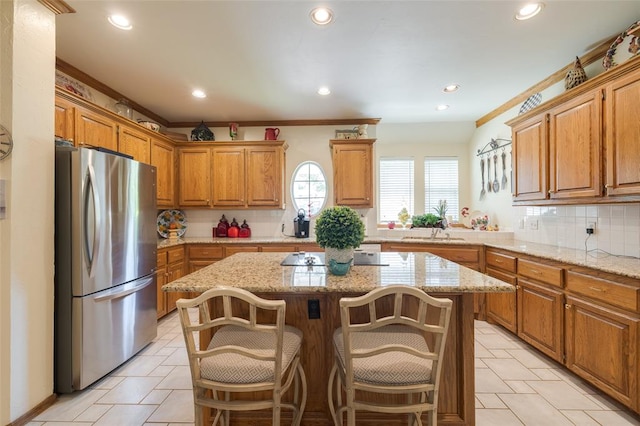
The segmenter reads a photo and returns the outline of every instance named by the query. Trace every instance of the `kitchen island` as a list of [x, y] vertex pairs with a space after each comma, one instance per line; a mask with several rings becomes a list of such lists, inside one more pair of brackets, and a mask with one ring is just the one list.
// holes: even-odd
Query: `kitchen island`
[[[399, 284], [417, 287], [437, 297], [446, 297], [454, 300], [448, 339], [446, 344], [439, 400], [439, 423], [453, 425], [475, 425], [473, 293], [514, 291], [513, 286], [428, 253], [380, 253], [380, 261], [388, 266], [353, 266], [346, 276], [330, 275], [324, 266], [280, 266], [287, 253], [264, 253], [238, 253], [165, 285], [162, 290], [170, 292], [188, 292], [195, 295], [217, 286], [231, 286], [243, 288], [265, 298], [286, 300], [286, 322], [300, 329], [304, 334], [301, 361], [306, 374], [309, 392], [303, 420], [304, 425], [326, 425], [331, 423], [327, 400], [328, 376], [333, 362], [332, 333], [340, 324], [339, 301], [341, 297], [363, 294], [380, 286]], [[377, 413], [358, 413], [359, 424], [374, 425], [406, 424], [406, 419]], [[258, 411], [239, 413], [232, 418], [232, 424], [270, 425], [270, 413]], [[201, 347], [208, 344], [211, 336], [201, 335]]]

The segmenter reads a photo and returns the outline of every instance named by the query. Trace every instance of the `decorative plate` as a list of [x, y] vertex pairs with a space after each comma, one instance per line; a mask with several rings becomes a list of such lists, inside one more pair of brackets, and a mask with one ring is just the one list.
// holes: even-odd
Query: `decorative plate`
[[[638, 31], [640, 26], [640, 20], [634, 23], [616, 38], [606, 53], [602, 63], [605, 70], [608, 70], [613, 67], [622, 63], [631, 57], [640, 53], [640, 31]], [[621, 45], [619, 49], [617, 48]]]
[[178, 235], [179, 237], [183, 236], [186, 231], [187, 227], [186, 217], [184, 213], [180, 210], [165, 210], [158, 215], [157, 220], [157, 230], [160, 235], [164, 238], [169, 238], [169, 230], [172, 224], [176, 224], [176, 228], [178, 231]]
[[56, 70], [55, 81], [56, 85], [60, 86], [73, 93], [79, 96], [88, 100], [92, 101], [94, 100], [90, 89], [81, 83], [57, 71]]
[[542, 97], [541, 93], [536, 93], [532, 95], [524, 102], [519, 111], [519, 115], [524, 113], [532, 109], [537, 106], [541, 103]]

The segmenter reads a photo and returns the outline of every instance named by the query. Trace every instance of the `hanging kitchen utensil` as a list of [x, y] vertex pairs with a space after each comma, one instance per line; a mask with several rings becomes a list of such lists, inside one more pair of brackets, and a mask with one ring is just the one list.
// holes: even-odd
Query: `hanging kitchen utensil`
[[504, 150], [503, 150], [501, 155], [502, 159], [502, 169], [503, 173], [502, 180], [502, 185], [501, 189], [504, 190], [506, 189], [507, 182], [506, 169], [506, 154]]
[[480, 195], [480, 200], [483, 200], [486, 194], [485, 185], [484, 175], [485, 163], [484, 158], [481, 158], [480, 162], [481, 174], [482, 183], [482, 187]]
[[491, 159], [489, 155], [488, 154], [486, 163], [487, 167], [487, 192], [492, 192], [492, 181], [490, 175], [490, 171]]
[[497, 178], [497, 162], [498, 158], [496, 153], [495, 152], [493, 157], [494, 163], [494, 178], [492, 190], [497, 193], [500, 189], [500, 184]]

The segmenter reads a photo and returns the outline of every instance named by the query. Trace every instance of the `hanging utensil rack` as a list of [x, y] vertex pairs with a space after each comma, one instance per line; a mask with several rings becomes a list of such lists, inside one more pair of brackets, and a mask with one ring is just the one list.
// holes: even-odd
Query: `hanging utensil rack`
[[489, 143], [486, 144], [482, 149], [478, 149], [476, 156], [483, 156], [499, 149], [503, 150], [508, 146], [512, 144], [512, 140], [507, 139], [497, 138], [496, 139], [492, 138]]

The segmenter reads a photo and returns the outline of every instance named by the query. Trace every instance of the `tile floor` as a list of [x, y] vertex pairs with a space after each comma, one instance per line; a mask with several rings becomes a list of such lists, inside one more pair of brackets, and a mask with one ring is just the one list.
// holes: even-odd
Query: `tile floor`
[[[548, 360], [511, 334], [496, 326], [476, 321], [476, 425], [481, 426], [500, 426], [523, 425], [531, 426], [576, 425], [594, 425], [613, 426], [640, 425], [640, 418], [632, 415], [622, 407], [555, 363]], [[187, 357], [177, 315], [174, 313], [160, 321], [156, 340], [128, 362], [88, 389], [69, 395], [62, 395], [54, 405], [31, 421], [28, 426], [180, 426], [193, 425], [193, 414], [190, 376]]]

